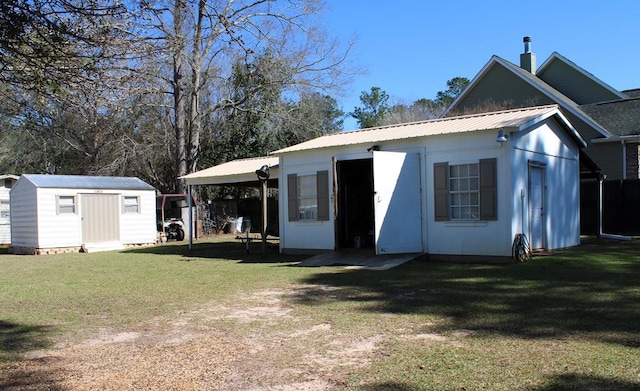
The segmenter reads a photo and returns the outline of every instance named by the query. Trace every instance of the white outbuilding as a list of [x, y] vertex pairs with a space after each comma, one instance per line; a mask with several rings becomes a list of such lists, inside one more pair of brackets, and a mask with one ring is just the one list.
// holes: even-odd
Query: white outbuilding
[[7, 174], [9, 175], [0, 175], [0, 244], [9, 244], [11, 240], [10, 227], [10, 200], [9, 193], [19, 176]]
[[129, 247], [155, 244], [157, 235], [156, 226], [156, 191], [154, 187], [135, 177], [121, 177], [25, 174], [20, 177], [10, 192], [11, 222], [11, 249], [16, 254], [41, 254], [83, 251], [87, 252], [122, 249]]
[[376, 254], [419, 253], [446, 260], [469, 256], [474, 258], [511, 256], [515, 239], [526, 237], [532, 250], [551, 250], [578, 245], [580, 241], [579, 176], [580, 149], [587, 144], [556, 106], [541, 106], [389, 126], [327, 135], [273, 152], [279, 157], [280, 191], [280, 246], [282, 252], [332, 251], [348, 248], [372, 248]]

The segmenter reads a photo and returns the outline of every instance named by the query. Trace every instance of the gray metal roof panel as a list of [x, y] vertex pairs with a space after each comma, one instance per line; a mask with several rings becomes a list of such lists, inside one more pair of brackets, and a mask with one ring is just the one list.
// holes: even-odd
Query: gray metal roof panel
[[24, 174], [23, 177], [33, 183], [36, 187], [43, 188], [68, 188], [81, 189], [138, 190], [155, 190], [154, 187], [136, 177], [120, 177], [98, 176], [64, 175], [30, 174]]

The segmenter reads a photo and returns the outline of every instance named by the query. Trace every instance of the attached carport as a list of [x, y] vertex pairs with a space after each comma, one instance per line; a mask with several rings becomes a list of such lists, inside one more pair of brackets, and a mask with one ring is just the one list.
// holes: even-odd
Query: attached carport
[[[243, 159], [239, 159], [227, 162], [180, 177], [185, 180], [190, 201], [195, 186], [203, 185], [222, 186], [260, 187], [264, 185], [258, 178], [256, 172], [265, 166], [268, 167], [269, 177], [264, 183], [268, 188], [278, 188], [279, 176], [279, 158], [275, 156], [269, 156], [265, 157], [260, 157]], [[189, 246], [191, 249], [193, 242], [193, 228], [189, 235]], [[193, 215], [193, 206], [190, 202], [189, 207], [189, 215], [191, 220]], [[262, 223], [263, 236], [265, 233], [265, 224]], [[194, 227], [194, 221], [189, 221], [190, 227]], [[263, 210], [263, 217], [266, 211], [266, 210]]]

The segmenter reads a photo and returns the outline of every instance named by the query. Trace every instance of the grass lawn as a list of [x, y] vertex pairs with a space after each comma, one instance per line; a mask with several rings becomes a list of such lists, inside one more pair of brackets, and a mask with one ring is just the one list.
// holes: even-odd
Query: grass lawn
[[[247, 254], [237, 245], [214, 240], [197, 242], [190, 251], [184, 243], [120, 252], [34, 256], [0, 255], [0, 372], [29, 350], [51, 348], [54, 342], [79, 340], [103, 328], [128, 329], [160, 317], [172, 317], [210, 303], [232, 306], [236, 298], [264, 290], [293, 292], [279, 298], [288, 311], [304, 321], [278, 321], [274, 330], [292, 333], [304, 327], [330, 325], [332, 334], [350, 336], [354, 340], [375, 341], [375, 347], [367, 363], [333, 375], [334, 390], [382, 391], [455, 390], [640, 390], [640, 250], [636, 243], [586, 239], [581, 247], [538, 257], [524, 264], [491, 265], [415, 262], [387, 271], [354, 270], [340, 267], [304, 268], [291, 266], [302, 258], [271, 254], [265, 259], [258, 254]], [[254, 323], [234, 324], [222, 320], [215, 326], [246, 337], [256, 332]], [[278, 366], [292, 365], [301, 357], [295, 352], [279, 352]], [[305, 350], [327, 352], [310, 339]], [[260, 333], [268, 333], [272, 326], [260, 328]]]

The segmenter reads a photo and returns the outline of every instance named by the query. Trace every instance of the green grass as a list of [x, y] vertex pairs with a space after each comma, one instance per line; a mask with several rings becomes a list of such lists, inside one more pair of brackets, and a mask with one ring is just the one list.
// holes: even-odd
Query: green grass
[[346, 375], [337, 389], [366, 391], [461, 390], [640, 390], [640, 251], [636, 243], [588, 240], [578, 248], [537, 257], [525, 264], [494, 265], [417, 262], [384, 272], [330, 268], [287, 267], [299, 258], [270, 254], [266, 259], [257, 254], [247, 254], [236, 244], [198, 242], [191, 251], [183, 243], [123, 252], [37, 256], [0, 255], [0, 365], [15, 359], [15, 353], [49, 346], [52, 340], [101, 327], [126, 327], [160, 316], [171, 316], [203, 303], [232, 301], [235, 295], [302, 284], [293, 296], [286, 297], [287, 305], [311, 323], [330, 323], [336, 332], [350, 332], [355, 338], [384, 333], [390, 335], [408, 333], [442, 336], [442, 340], [390, 338], [382, 344], [372, 364]]

